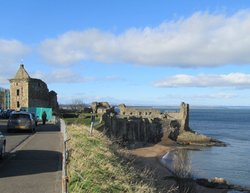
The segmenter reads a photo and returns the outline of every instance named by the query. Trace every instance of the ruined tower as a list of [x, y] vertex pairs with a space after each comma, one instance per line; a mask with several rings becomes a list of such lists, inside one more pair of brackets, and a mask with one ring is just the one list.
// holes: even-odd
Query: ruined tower
[[23, 107], [27, 108], [30, 107], [49, 107], [53, 108], [54, 111], [56, 111], [58, 107], [57, 100], [57, 94], [53, 91], [49, 92], [48, 88], [46, 83], [39, 79], [37, 79], [31, 78], [25, 69], [23, 64], [21, 64], [14, 78], [10, 79], [10, 108], [13, 109], [17, 109], [17, 110]]
[[180, 113], [181, 127], [181, 131], [185, 131], [189, 130], [189, 104], [187, 104], [183, 102], [182, 101], [180, 108]]

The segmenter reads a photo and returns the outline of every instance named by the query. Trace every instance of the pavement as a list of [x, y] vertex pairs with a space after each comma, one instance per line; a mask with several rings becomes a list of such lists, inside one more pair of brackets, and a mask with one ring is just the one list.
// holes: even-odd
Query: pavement
[[[0, 193], [57, 193], [62, 192], [62, 161], [63, 141], [63, 137], [59, 125], [49, 124], [45, 125], [38, 125], [37, 132], [33, 134], [25, 133], [16, 133], [6, 134], [7, 142], [7, 156], [0, 163]], [[0, 129], [4, 132], [4, 125], [0, 122], [1, 126]]]

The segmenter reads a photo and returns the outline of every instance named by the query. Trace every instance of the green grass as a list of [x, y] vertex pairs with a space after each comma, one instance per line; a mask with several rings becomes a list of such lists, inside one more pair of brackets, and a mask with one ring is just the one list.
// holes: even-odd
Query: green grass
[[[154, 188], [147, 172], [137, 172], [132, 163], [119, 157], [119, 148], [115, 145], [98, 131], [94, 129], [94, 135], [89, 137], [89, 127], [72, 124], [67, 126], [69, 138], [68, 146], [69, 150], [69, 162], [67, 166], [69, 178], [69, 192], [76, 193], [101, 193], [136, 192], [155, 192], [155, 188]], [[86, 122], [88, 126], [87, 119]]]
[[[78, 125], [83, 125], [89, 127], [90, 125], [90, 118], [91, 114], [89, 113], [84, 113], [80, 114], [78, 118], [64, 118], [66, 124], [69, 125], [73, 124]], [[98, 123], [100, 122], [100, 118], [97, 116], [96, 115], [95, 120], [94, 128], [97, 128], [102, 126], [102, 123]]]

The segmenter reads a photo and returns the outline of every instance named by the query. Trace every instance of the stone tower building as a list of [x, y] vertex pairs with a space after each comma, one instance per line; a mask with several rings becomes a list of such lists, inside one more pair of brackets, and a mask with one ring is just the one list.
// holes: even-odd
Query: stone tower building
[[57, 97], [57, 93], [53, 91], [49, 91], [47, 86], [46, 83], [39, 79], [37, 79], [31, 78], [25, 69], [23, 64], [21, 64], [14, 78], [9, 80], [10, 82], [10, 108], [13, 109], [19, 109], [23, 107], [41, 107], [52, 108], [53, 111], [57, 111], [58, 109]]

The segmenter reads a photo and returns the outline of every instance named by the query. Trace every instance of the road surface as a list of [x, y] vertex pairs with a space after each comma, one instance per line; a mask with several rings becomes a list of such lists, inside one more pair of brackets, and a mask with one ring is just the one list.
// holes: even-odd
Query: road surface
[[6, 121], [0, 120], [0, 130], [6, 135], [7, 141], [7, 155], [4, 159], [0, 161], [0, 193], [57, 193], [61, 192], [62, 182], [62, 155], [63, 139], [59, 126], [51, 124], [42, 125], [38, 125], [37, 132], [33, 134], [27, 133], [6, 133]]

